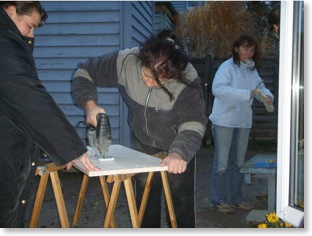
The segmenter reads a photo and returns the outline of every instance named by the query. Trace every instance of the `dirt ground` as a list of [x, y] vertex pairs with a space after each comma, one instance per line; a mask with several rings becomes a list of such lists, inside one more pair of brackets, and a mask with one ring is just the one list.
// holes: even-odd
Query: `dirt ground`
[[[197, 153], [196, 166], [196, 228], [255, 228], [257, 224], [254, 222], [246, 222], [246, 216], [249, 213], [236, 208], [233, 214], [225, 215], [212, 208], [210, 197], [210, 181], [213, 158], [213, 148], [203, 148]], [[94, 177], [89, 179], [87, 190], [77, 228], [102, 228], [106, 211], [100, 183], [98, 178]], [[59, 175], [62, 186], [63, 193], [70, 224], [72, 222], [82, 179], [82, 174], [77, 171], [59, 171]], [[37, 228], [61, 228], [51, 184], [49, 180]], [[248, 185], [244, 183], [243, 192], [248, 201], [253, 205], [255, 209], [266, 209], [267, 205], [267, 179], [257, 178], [252, 178], [252, 183]], [[115, 217], [118, 228], [131, 228], [131, 223], [123, 184], [119, 194], [117, 205], [115, 212]], [[39, 181], [39, 177], [36, 175], [31, 200], [28, 206], [26, 226], [29, 223]], [[258, 151], [247, 151], [246, 160], [260, 152]], [[162, 227], [167, 228], [165, 217], [162, 218]], [[163, 207], [163, 212], [166, 210]]]

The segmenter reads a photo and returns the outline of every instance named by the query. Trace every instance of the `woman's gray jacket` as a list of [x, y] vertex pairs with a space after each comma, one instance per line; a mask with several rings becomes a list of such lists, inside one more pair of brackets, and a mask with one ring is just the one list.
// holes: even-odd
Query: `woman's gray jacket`
[[170, 152], [171, 153], [175, 152], [188, 162], [192, 159], [201, 146], [207, 122], [207, 118], [205, 114], [205, 104], [202, 94], [202, 89], [200, 85], [200, 79], [196, 71], [190, 63], [185, 70], [186, 76], [190, 82], [190, 86], [169, 79], [165, 85], [170, 92], [174, 95], [175, 99], [171, 102], [168, 95], [159, 87], [148, 88], [142, 79], [140, 62], [136, 59], [140, 48], [137, 47], [118, 51], [96, 58], [91, 58], [85, 63], [81, 63], [78, 67], [73, 76], [73, 94], [78, 104], [82, 109], [88, 100], [94, 100], [97, 104], [98, 100], [96, 87], [118, 87], [129, 109], [129, 123], [133, 132], [140, 141], [146, 145]]

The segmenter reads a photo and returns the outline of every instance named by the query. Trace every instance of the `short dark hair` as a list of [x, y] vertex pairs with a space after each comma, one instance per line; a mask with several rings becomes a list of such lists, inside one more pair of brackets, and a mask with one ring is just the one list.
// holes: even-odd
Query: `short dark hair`
[[10, 6], [14, 6], [18, 15], [29, 15], [34, 11], [38, 12], [40, 14], [41, 18], [40, 22], [38, 26], [39, 27], [43, 26], [45, 23], [48, 17], [48, 15], [45, 10], [38, 1], [0, 1], [0, 8], [1, 6], [4, 10], [5, 9]]

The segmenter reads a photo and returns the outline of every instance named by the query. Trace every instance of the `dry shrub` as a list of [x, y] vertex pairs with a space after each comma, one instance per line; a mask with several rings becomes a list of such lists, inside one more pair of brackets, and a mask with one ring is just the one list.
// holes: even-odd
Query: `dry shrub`
[[202, 7], [197, 7], [180, 15], [177, 29], [177, 33], [182, 42], [188, 45], [188, 49], [191, 56], [202, 57], [209, 55], [220, 57], [228, 57], [231, 53], [231, 48], [234, 41], [241, 33], [253, 33], [255, 29], [256, 25], [251, 14], [242, 1], [211, 1]]

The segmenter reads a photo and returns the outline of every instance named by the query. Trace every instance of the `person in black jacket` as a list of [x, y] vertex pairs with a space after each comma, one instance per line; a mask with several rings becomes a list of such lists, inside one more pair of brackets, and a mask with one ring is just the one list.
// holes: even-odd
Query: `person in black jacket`
[[[190, 63], [181, 46], [172, 39], [172, 35], [168, 32], [162, 32], [157, 36], [152, 36], [139, 47], [117, 51], [95, 58], [91, 58], [85, 63], [79, 65], [73, 76], [73, 94], [78, 106], [86, 110], [86, 122], [95, 126], [97, 113], [105, 113], [105, 109], [99, 106], [96, 87], [117, 87], [129, 108], [129, 122], [132, 132], [132, 148], [139, 151], [162, 158], [161, 166], [168, 166], [168, 178], [178, 227], [184, 227], [191, 228], [195, 227], [195, 198], [194, 194], [195, 156], [201, 145], [205, 131], [207, 120], [200, 79], [195, 69]], [[162, 185], [159, 173], [155, 173], [153, 179], [146, 208], [141, 227], [156, 228], [161, 227], [161, 201]], [[140, 205], [146, 181], [147, 174], [135, 174], [136, 198], [138, 208]]]
[[47, 17], [46, 13], [39, 2], [21, 1], [12, 2], [0, 1], [0, 8], [0, 123], [0, 228], [24, 227], [25, 214], [30, 192], [32, 180], [37, 166], [37, 161], [42, 151], [49, 155], [57, 165], [67, 165], [67, 169], [71, 168], [74, 162], [79, 160], [88, 170], [99, 170], [91, 163], [87, 153], [87, 149], [75, 129], [39, 80], [32, 53], [34, 42], [34, 30], [43, 25]]

